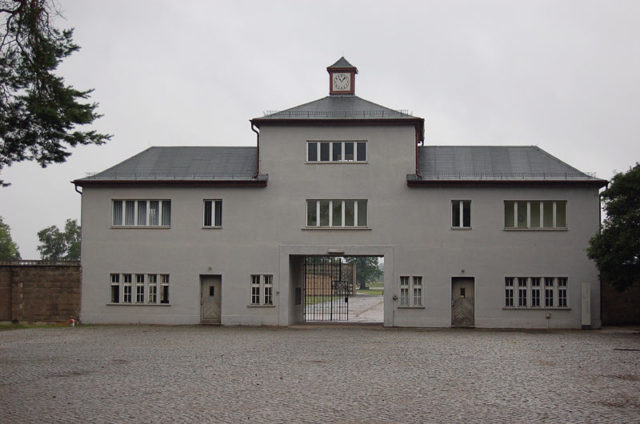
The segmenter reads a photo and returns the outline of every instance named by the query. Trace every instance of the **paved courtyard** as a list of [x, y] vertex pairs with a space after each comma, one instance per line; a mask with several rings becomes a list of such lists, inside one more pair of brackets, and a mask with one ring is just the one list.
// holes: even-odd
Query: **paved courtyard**
[[76, 328], [47, 328], [0, 331], [0, 423], [43, 423], [201, 422], [304, 423], [541, 422], [640, 422], [640, 334], [630, 330], [569, 331], [555, 332], [384, 329], [370, 326], [324, 326], [287, 328], [243, 328], [132, 326], [92, 326]]

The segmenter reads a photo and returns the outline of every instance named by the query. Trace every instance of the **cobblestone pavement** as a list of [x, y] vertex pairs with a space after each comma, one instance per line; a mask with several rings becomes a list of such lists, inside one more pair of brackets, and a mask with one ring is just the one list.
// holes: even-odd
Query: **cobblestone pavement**
[[185, 423], [203, 422], [302, 423], [540, 422], [640, 422], [640, 335], [631, 331], [550, 331], [413, 330], [363, 326], [306, 326], [286, 329], [268, 328], [174, 327], [148, 326], [91, 326], [75, 328], [47, 328], [0, 331], [0, 423], [120, 423], [124, 422]]

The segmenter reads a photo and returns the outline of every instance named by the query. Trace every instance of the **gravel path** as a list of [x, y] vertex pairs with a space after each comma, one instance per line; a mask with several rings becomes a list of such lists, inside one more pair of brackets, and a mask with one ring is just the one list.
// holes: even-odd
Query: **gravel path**
[[0, 331], [0, 423], [83, 422], [112, 423], [133, 422], [176, 423], [212, 422], [293, 423], [552, 422], [640, 423], [640, 333], [627, 330], [570, 331], [554, 332], [516, 331], [386, 329], [379, 327], [306, 326], [286, 329], [256, 328], [127, 326], [92, 326], [75, 328], [49, 328]]

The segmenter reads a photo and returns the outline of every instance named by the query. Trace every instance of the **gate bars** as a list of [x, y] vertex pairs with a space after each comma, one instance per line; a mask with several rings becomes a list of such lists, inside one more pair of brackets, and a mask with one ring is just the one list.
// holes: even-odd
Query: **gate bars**
[[343, 267], [342, 258], [330, 257], [312, 256], [305, 257], [304, 268], [305, 283], [304, 290], [304, 317], [306, 322], [317, 321], [348, 321], [348, 300], [352, 290], [351, 281], [343, 281]]

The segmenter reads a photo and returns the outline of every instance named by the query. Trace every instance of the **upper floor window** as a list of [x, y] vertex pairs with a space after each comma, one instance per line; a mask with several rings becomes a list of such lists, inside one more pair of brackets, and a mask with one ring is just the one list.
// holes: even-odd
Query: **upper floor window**
[[218, 199], [219, 200], [204, 200], [204, 219], [203, 223], [204, 227], [222, 227], [221, 219], [222, 221], [222, 200]]
[[471, 201], [465, 200], [452, 200], [452, 228], [471, 228], [471, 213], [470, 209]]
[[307, 227], [367, 227], [367, 200], [307, 200]]
[[307, 144], [307, 162], [367, 162], [367, 143], [364, 141], [309, 141]]
[[567, 229], [567, 201], [505, 201], [505, 228], [514, 229]]
[[171, 226], [171, 200], [113, 200], [112, 226]]

